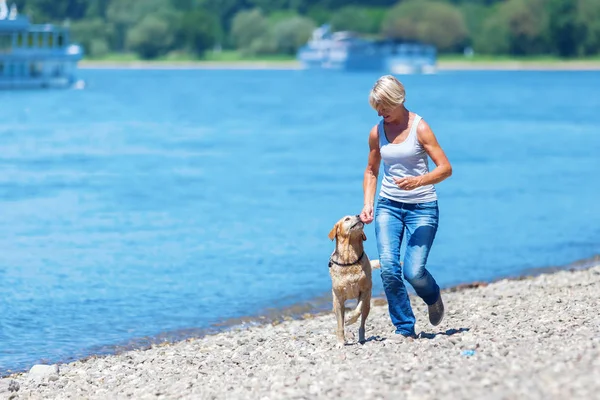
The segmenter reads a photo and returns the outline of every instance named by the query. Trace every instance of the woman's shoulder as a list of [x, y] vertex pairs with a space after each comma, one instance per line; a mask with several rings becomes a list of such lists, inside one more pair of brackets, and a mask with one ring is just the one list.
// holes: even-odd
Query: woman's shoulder
[[[419, 115], [415, 115], [415, 119], [417, 122], [418, 123], [416, 127], [417, 133], [420, 133], [431, 130], [430, 129], [430, 127], [426, 120], [421, 116]], [[418, 117], [418, 121], [417, 119]]]
[[410, 112], [410, 116], [413, 121], [418, 120], [416, 119], [423, 120], [425, 119], [419, 114], [415, 112], [411, 111]]
[[432, 129], [425, 119], [421, 118], [416, 128], [417, 138], [421, 144], [425, 143], [430, 142], [435, 139], [435, 135]]
[[373, 136], [378, 137], [379, 129], [380, 124], [381, 126], [381, 122], [379, 122], [373, 126], [370, 131], [370, 136]]
[[379, 124], [377, 124], [372, 127], [369, 134], [369, 144], [372, 149], [377, 146], [378, 148], [379, 138], [379, 130], [378, 128]]
[[420, 131], [423, 127], [424, 126], [428, 126], [426, 121], [425, 121], [424, 117], [417, 113], [413, 111], [409, 111], [409, 120], [411, 124], [412, 124], [416, 123], [417, 125], [415, 127], [417, 131]]
[[385, 130], [384, 123], [384, 119], [382, 118], [371, 129], [370, 133], [370, 137], [374, 138], [379, 139], [380, 135], [384, 134]]

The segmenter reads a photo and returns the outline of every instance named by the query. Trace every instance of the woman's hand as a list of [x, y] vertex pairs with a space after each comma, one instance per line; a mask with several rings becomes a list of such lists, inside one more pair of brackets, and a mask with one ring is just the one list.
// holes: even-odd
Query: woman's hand
[[394, 178], [394, 181], [399, 188], [405, 190], [413, 190], [423, 185], [423, 178], [424, 177], [421, 176], [417, 177]]
[[374, 215], [373, 205], [369, 204], [368, 204], [364, 206], [362, 211], [360, 215], [360, 218], [362, 222], [368, 224], [372, 222], [374, 218], [373, 213]]

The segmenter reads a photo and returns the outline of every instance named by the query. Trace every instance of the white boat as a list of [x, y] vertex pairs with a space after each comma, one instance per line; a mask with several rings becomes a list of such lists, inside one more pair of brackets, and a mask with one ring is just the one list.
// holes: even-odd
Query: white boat
[[27, 88], [59, 88], [70, 87], [77, 81], [76, 74], [78, 61], [84, 56], [81, 46], [71, 43], [68, 28], [55, 26], [50, 24], [37, 25], [31, 24], [28, 18], [19, 14], [14, 3], [9, 9], [5, 0], [0, 0], [0, 89]]
[[345, 31], [331, 33], [329, 25], [323, 25], [315, 30], [307, 44], [299, 49], [297, 57], [304, 68], [311, 69], [334, 69], [352, 71], [368, 70], [398, 74], [411, 73], [432, 73], [436, 71], [437, 52], [435, 46], [431, 45], [413, 42], [407, 42], [392, 40], [371, 40], [360, 37], [354, 33]]

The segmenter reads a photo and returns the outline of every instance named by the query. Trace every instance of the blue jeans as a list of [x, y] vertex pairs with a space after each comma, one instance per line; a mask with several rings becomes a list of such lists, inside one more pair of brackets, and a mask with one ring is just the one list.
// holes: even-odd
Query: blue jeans
[[[418, 296], [422, 298], [428, 305], [435, 304], [440, 294], [440, 290], [435, 280], [425, 267], [427, 260], [438, 226], [438, 205], [436, 201], [414, 204], [403, 203], [379, 197], [375, 217], [375, 230], [381, 268], [381, 276], [388, 303], [390, 316], [393, 324], [396, 328], [396, 333], [406, 335], [415, 335], [415, 317], [412, 310], [407, 290], [403, 281], [403, 277], [411, 284]], [[400, 262], [400, 250], [403, 237], [406, 236], [407, 244], [403, 267]]]

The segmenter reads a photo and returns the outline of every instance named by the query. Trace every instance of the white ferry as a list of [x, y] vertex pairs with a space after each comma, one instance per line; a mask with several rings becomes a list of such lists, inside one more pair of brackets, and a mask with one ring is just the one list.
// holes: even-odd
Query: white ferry
[[0, 89], [27, 88], [61, 88], [82, 85], [76, 78], [77, 63], [83, 56], [82, 48], [78, 45], [70, 43], [69, 30], [65, 27], [57, 27], [50, 24], [36, 25], [30, 23], [27, 17], [18, 14], [16, 4], [8, 7], [5, 0], [0, 0]]
[[315, 30], [307, 44], [299, 49], [297, 57], [304, 68], [311, 69], [332, 69], [352, 71], [358, 71], [363, 70], [385, 72], [397, 74], [412, 73], [432, 73], [436, 71], [437, 49], [432, 45], [410, 42], [401, 42], [393, 40], [370, 40], [362, 38], [354, 33], [345, 31], [331, 33], [329, 25], [324, 25]]

